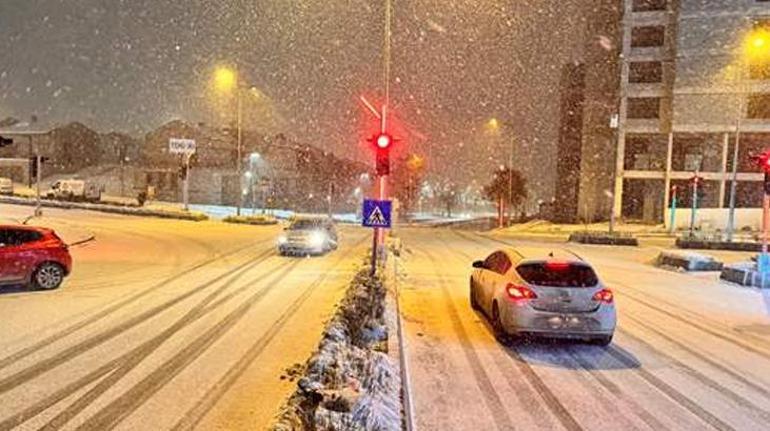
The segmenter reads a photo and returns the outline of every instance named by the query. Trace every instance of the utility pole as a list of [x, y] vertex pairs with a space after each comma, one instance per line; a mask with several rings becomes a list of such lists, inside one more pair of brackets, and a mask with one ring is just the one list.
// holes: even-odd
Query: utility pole
[[747, 94], [746, 87], [746, 75], [748, 72], [748, 63], [742, 58], [738, 72], [738, 78], [740, 85], [739, 97], [736, 119], [735, 146], [734, 146], [731, 177], [731, 181], [727, 230], [727, 242], [733, 242], [735, 226], [735, 213], [737, 189], [738, 160], [743, 118], [745, 107], [745, 98]]
[[675, 223], [676, 219], [677, 201], [677, 196], [678, 186], [674, 185], [671, 190], [671, 200], [670, 219], [670, 223], [669, 230], [670, 234], [674, 234], [676, 228]]
[[694, 229], [696, 218], [696, 213], [698, 206], [698, 190], [700, 178], [697, 170], [692, 179], [692, 204], [691, 211], [690, 226], [689, 230], [690, 234], [690, 238], [694, 236]]
[[41, 169], [42, 165], [41, 161], [41, 157], [39, 153], [39, 149], [37, 149], [35, 158], [36, 168], [36, 207], [34, 215], [38, 217], [42, 215], [41, 192], [41, 180], [42, 176]]
[[192, 153], [188, 153], [183, 155], [184, 159], [184, 166], [183, 189], [183, 207], [185, 211], [189, 211], [189, 188], [190, 166], [190, 160], [193, 154]]
[[509, 170], [508, 174], [509, 178], [508, 197], [509, 212], [509, 216], [508, 225], [510, 226], [513, 222], [513, 172], [514, 152], [515, 138], [512, 132], [511, 137], [509, 156]]
[[237, 108], [237, 165], [236, 169], [237, 179], [236, 183], [238, 186], [238, 194], [236, 215], [241, 216], [241, 208], [243, 204], [242, 175], [242, 91], [240, 86], [236, 86]]

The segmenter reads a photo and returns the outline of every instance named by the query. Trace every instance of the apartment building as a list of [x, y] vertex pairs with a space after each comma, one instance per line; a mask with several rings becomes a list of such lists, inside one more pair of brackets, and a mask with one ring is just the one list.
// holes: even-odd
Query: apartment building
[[[621, 26], [622, 41], [619, 98], [619, 120], [615, 153], [613, 211], [625, 219], [659, 222], [667, 221], [666, 211], [675, 187], [681, 208], [692, 204], [690, 180], [696, 174], [703, 179], [698, 190], [698, 208], [718, 209], [728, 207], [731, 193], [733, 162], [737, 161], [736, 204], [738, 208], [761, 207], [762, 189], [760, 183], [762, 177], [749, 157], [770, 147], [770, 69], [763, 62], [750, 58], [745, 46], [750, 43], [761, 45], [764, 41], [751, 41], [752, 37], [770, 26], [770, 0], [624, 0]], [[726, 219], [726, 211], [710, 222], [719, 229]]]

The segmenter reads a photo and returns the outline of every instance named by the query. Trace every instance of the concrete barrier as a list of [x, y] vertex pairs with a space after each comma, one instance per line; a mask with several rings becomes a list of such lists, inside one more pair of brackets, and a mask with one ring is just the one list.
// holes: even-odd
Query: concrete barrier
[[720, 275], [720, 279], [744, 286], [756, 287], [764, 289], [770, 289], [770, 274], [763, 275], [756, 270], [756, 264], [753, 262], [739, 262], [741, 263], [731, 264], [724, 267]]
[[568, 241], [577, 243], [599, 245], [626, 246], [638, 246], [639, 244], [637, 239], [627, 234], [616, 233], [611, 235], [607, 232], [577, 232], [570, 234]]
[[683, 249], [695, 249], [718, 250], [741, 251], [757, 252], [761, 251], [761, 244], [756, 242], [737, 242], [717, 241], [701, 239], [685, 238], [678, 238], [676, 241], [676, 247]]
[[679, 268], [689, 271], [721, 271], [723, 268], [723, 264], [712, 257], [704, 254], [689, 252], [665, 251], [660, 253], [657, 259], [658, 266], [665, 266]]

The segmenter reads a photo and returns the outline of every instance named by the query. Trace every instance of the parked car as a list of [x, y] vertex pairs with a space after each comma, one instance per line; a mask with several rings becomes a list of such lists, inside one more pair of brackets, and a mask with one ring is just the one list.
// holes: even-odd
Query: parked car
[[3, 195], [12, 195], [14, 191], [14, 188], [12, 180], [10, 178], [6, 178], [0, 177], [0, 194]]
[[526, 335], [533, 335], [588, 340], [603, 346], [611, 343], [616, 325], [616, 310], [612, 291], [601, 283], [592, 266], [574, 254], [559, 250], [518, 248], [495, 251], [484, 260], [473, 262], [474, 270], [470, 278], [470, 302], [472, 307], [485, 313], [498, 337], [504, 338]]
[[331, 218], [318, 216], [320, 217], [296, 217], [278, 238], [278, 250], [281, 255], [292, 254], [292, 255], [303, 254], [322, 254], [338, 248], [338, 236], [335, 224]]
[[59, 287], [72, 270], [72, 260], [66, 244], [51, 229], [26, 226], [0, 226], [0, 285], [23, 285], [42, 290], [51, 290]]
[[52, 186], [50, 190], [45, 193], [47, 198], [52, 199], [70, 201], [80, 201], [99, 202], [101, 199], [101, 194], [104, 188], [97, 184], [84, 180], [69, 179], [56, 181]]

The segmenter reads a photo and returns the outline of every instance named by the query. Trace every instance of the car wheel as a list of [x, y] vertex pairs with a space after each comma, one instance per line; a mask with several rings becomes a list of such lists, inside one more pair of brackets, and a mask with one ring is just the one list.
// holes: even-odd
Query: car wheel
[[598, 337], [592, 340], [592, 344], [598, 345], [601, 346], [608, 346], [612, 343], [613, 337], [613, 335], [610, 335], [606, 336]]
[[499, 306], [495, 300], [492, 305], [491, 316], [491, 322], [495, 337], [500, 343], [506, 344], [510, 341], [510, 337], [503, 326], [502, 321], [500, 315]]
[[470, 282], [470, 304], [472, 309], [478, 311], [480, 311], [480, 307], [477, 301], [476, 296], [473, 279], [471, 277]]
[[32, 284], [35, 289], [42, 290], [53, 290], [59, 288], [64, 279], [64, 270], [62, 266], [56, 263], [46, 262], [38, 267], [33, 274], [32, 279]]

